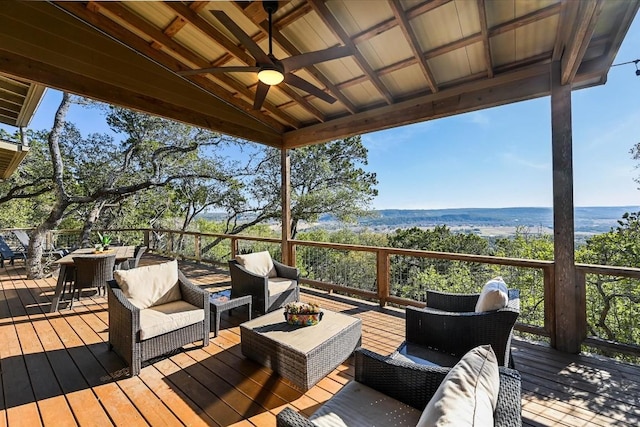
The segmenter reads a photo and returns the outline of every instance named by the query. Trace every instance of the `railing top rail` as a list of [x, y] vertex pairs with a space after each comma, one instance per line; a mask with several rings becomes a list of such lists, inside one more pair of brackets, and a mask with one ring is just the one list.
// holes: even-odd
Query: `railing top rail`
[[585, 273], [594, 274], [598, 274], [616, 276], [620, 276], [640, 279], [640, 268], [632, 267], [613, 266], [603, 265], [598, 265], [577, 263], [576, 265], [576, 269]]
[[245, 235], [241, 234], [233, 234], [215, 233], [199, 232], [164, 229], [113, 229], [112, 231], [151, 231], [155, 232], [179, 234], [188, 235], [220, 238], [229, 239], [248, 240], [265, 242], [272, 243], [281, 243], [281, 239], [274, 238], [254, 236]]
[[554, 261], [542, 260], [536, 260], [500, 257], [481, 255], [466, 254], [418, 250], [387, 247], [378, 247], [359, 245], [322, 242], [317, 242], [297, 240], [292, 240], [291, 243], [298, 245], [331, 248], [341, 250], [352, 250], [372, 252], [384, 252], [395, 255], [400, 255], [450, 260], [491, 264], [505, 265], [509, 265], [521, 267], [538, 268], [546, 269], [554, 265]]

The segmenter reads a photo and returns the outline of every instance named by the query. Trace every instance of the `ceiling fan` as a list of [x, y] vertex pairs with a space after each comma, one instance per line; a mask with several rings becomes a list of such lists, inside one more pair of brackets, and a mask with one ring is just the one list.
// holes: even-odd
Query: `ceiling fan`
[[269, 54], [265, 53], [225, 12], [217, 10], [210, 11], [242, 44], [256, 60], [256, 66], [239, 66], [213, 67], [193, 70], [181, 71], [177, 73], [184, 76], [199, 74], [233, 72], [250, 72], [257, 73], [258, 81], [253, 108], [259, 110], [262, 106], [270, 87], [284, 82], [289, 85], [300, 89], [329, 103], [334, 103], [336, 99], [319, 88], [294, 74], [293, 71], [315, 64], [351, 55], [350, 49], [345, 46], [337, 46], [322, 50], [297, 55], [279, 60], [272, 53], [272, 16], [278, 8], [278, 1], [263, 1], [263, 7], [268, 14], [269, 34], [268, 40]]

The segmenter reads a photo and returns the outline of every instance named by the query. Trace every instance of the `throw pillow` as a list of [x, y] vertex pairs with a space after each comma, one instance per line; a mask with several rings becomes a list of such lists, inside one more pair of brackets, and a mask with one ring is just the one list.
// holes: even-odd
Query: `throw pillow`
[[237, 255], [236, 258], [237, 262], [249, 271], [257, 275], [271, 277], [277, 277], [275, 266], [268, 251], [260, 252], [242, 255]]
[[494, 425], [493, 415], [496, 406], [499, 389], [499, 371], [496, 357], [490, 345], [484, 345], [470, 350], [449, 372], [425, 408], [417, 425], [419, 427], [431, 427], [452, 426], [459, 427], [472, 426], [477, 427]]
[[178, 265], [176, 260], [168, 262], [141, 267], [130, 270], [118, 270], [114, 271], [114, 278], [125, 295], [133, 305], [141, 309], [148, 308], [152, 306], [164, 304], [182, 299], [178, 279]]
[[487, 282], [484, 286], [477, 301], [475, 309], [476, 312], [483, 312], [497, 310], [506, 307], [508, 303], [508, 291], [507, 286], [502, 277], [497, 277]]

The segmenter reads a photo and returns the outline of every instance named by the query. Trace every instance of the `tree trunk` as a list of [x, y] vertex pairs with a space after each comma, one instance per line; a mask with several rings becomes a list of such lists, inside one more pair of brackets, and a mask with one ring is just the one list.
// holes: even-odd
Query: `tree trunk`
[[53, 178], [55, 186], [55, 202], [50, 213], [43, 223], [36, 227], [31, 236], [27, 254], [26, 269], [28, 279], [34, 279], [43, 277], [42, 257], [46, 240], [46, 234], [57, 227], [60, 223], [66, 209], [70, 204], [69, 199], [64, 189], [62, 156], [60, 150], [60, 137], [64, 128], [65, 122], [65, 118], [71, 103], [71, 96], [67, 93], [63, 93], [62, 100], [57, 110], [55, 117], [53, 126], [48, 138], [48, 142], [54, 174]]
[[81, 248], [87, 248], [92, 246], [91, 241], [91, 234], [93, 227], [100, 216], [102, 210], [106, 204], [106, 200], [97, 200], [93, 205], [87, 216], [81, 233], [80, 244]]

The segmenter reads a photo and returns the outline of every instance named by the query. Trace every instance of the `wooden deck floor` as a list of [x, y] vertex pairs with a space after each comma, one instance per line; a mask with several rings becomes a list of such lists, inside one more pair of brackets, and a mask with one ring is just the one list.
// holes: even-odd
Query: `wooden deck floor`
[[[1, 372], [0, 403], [0, 426], [146, 426], [203, 425], [275, 426], [275, 415], [287, 404], [308, 415], [353, 378], [353, 368], [350, 359], [304, 394], [270, 371], [244, 358], [239, 349], [239, 323], [245, 320], [245, 310], [236, 310], [233, 317], [224, 316], [221, 332], [206, 348], [192, 347], [144, 367], [139, 377], [127, 378], [123, 376], [124, 363], [107, 347], [108, 332], [106, 302], [104, 298], [85, 298], [70, 310], [65, 308], [54, 314], [48, 313], [56, 279], [26, 280], [21, 265], [0, 270], [0, 364]], [[518, 340], [514, 344], [515, 362], [523, 377], [523, 421], [528, 426], [573, 426], [640, 425], [640, 367], [603, 358], [565, 355], [540, 345]], [[402, 310], [386, 309], [360, 301], [313, 291], [304, 291], [302, 299], [319, 301], [323, 307], [357, 316], [363, 320], [363, 346], [383, 354], [391, 353], [403, 340], [404, 320]], [[228, 286], [226, 273], [201, 265], [183, 264], [182, 269], [193, 282], [213, 288]]]

